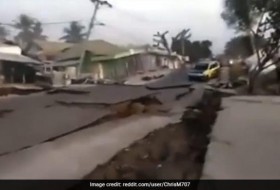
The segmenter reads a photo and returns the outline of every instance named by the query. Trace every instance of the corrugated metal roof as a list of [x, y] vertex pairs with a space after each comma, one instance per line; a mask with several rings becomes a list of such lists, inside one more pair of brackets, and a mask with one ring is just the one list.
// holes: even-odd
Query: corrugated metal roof
[[5, 61], [17, 62], [21, 63], [32, 64], [43, 64], [40, 62], [35, 60], [28, 57], [22, 55], [14, 54], [0, 53], [0, 60]]
[[44, 54], [49, 55], [53, 55], [53, 54], [55, 55], [64, 50], [71, 47], [72, 46], [74, 45], [70, 43], [57, 42], [41, 40], [34, 40], [35, 44], [39, 46], [42, 50]]
[[79, 60], [68, 60], [70, 61], [65, 61], [57, 62], [53, 63], [53, 66], [56, 67], [64, 67], [71, 66], [75, 66], [79, 64]]
[[[92, 60], [94, 62], [101, 61], [105, 61], [117, 59], [123, 58], [135, 55], [141, 54], [145, 54], [145, 53], [149, 54], [153, 54], [165, 56], [170, 56], [168, 52], [156, 49], [150, 49], [143, 48], [139, 49], [130, 49], [129, 51], [125, 51], [114, 55], [104, 56], [93, 57]], [[177, 54], [173, 53], [172, 52], [171, 56], [177, 56]]]
[[73, 46], [67, 50], [58, 55], [57, 60], [67, 60], [81, 57], [82, 54], [86, 51], [88, 51], [96, 55], [114, 55], [121, 52], [128, 50], [103, 40], [95, 40], [93, 41], [87, 41], [77, 44]]
[[0, 47], [11, 47], [13, 45], [10, 45], [3, 43], [0, 42]]

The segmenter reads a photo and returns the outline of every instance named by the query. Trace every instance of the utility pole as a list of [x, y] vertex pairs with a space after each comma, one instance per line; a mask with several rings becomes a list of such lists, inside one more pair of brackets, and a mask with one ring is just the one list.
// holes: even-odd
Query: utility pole
[[110, 8], [114, 7], [107, 1], [99, 0], [91, 0], [92, 3], [95, 4], [95, 5], [92, 17], [90, 22], [89, 25], [88, 31], [86, 35], [86, 40], [89, 40], [91, 33], [95, 25], [96, 25], [95, 22], [98, 10], [99, 10], [101, 6], [106, 6]]
[[154, 35], [153, 42], [154, 40], [154, 45], [152, 46], [159, 48], [159, 49], [163, 49], [167, 50], [170, 55], [171, 53], [171, 52], [168, 42], [166, 38], [166, 34], [167, 34], [170, 32], [168, 31], [165, 32], [161, 34], [160, 32], [156, 32], [158, 33]]
[[191, 36], [191, 34], [189, 34], [190, 30], [190, 29], [185, 30], [185, 29], [183, 30], [178, 34], [177, 35], [174, 39], [175, 41], [180, 40], [181, 44], [181, 48], [182, 56], [185, 56], [186, 51], [185, 50], [185, 41], [189, 39]]
[[[155, 44], [152, 46], [159, 48], [159, 49], [163, 49], [168, 51], [169, 56], [171, 56], [171, 54], [172, 52], [170, 47], [166, 38], [166, 35], [170, 32], [168, 31], [165, 32], [161, 34], [160, 32], [156, 32], [158, 33], [154, 35], [154, 39], [153, 40]], [[176, 67], [175, 63], [176, 62], [172, 61], [173, 65], [174, 70]], [[159, 47], [161, 46], [164, 48]]]

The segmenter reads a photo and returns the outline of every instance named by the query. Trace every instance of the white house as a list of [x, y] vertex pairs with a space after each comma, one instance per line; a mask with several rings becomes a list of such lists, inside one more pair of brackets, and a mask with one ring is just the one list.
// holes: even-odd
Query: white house
[[22, 51], [20, 47], [15, 45], [9, 45], [0, 43], [0, 53], [14, 54], [21, 55]]
[[35, 79], [35, 67], [39, 65], [41, 65], [41, 63], [28, 57], [21, 55], [22, 51], [20, 47], [16, 45], [8, 44], [4, 43], [0, 43], [0, 83], [32, 83]]

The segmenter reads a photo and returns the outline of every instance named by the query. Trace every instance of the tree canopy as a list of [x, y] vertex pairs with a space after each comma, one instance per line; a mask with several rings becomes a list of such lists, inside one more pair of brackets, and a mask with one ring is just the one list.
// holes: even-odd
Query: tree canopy
[[0, 40], [6, 39], [6, 38], [9, 34], [9, 32], [5, 27], [1, 26], [0, 27]]
[[[225, 47], [224, 54], [231, 58], [246, 58], [250, 56], [254, 53], [251, 45], [250, 36], [246, 35], [241, 35], [231, 39], [231, 40], [226, 43]], [[258, 48], [262, 46], [265, 43], [264, 39], [262, 39], [259, 37], [255, 39], [258, 41], [256, 41]]]
[[[249, 76], [249, 91], [251, 94], [254, 90], [254, 81], [258, 76], [261, 71], [272, 65], [276, 65], [278, 68], [280, 59], [279, 57], [280, 39], [280, 0], [225, 0], [225, 9], [222, 16], [229, 26], [234, 26], [238, 31], [242, 31], [246, 30], [247, 34], [251, 37], [252, 47], [254, 47], [256, 51], [257, 59], [257, 64], [253, 66]], [[261, 37], [265, 42], [261, 48], [257, 48], [257, 43], [256, 37]], [[269, 63], [267, 62], [272, 61]]]
[[74, 43], [78, 43], [84, 40], [85, 39], [86, 33], [83, 31], [85, 30], [85, 26], [82, 25], [78, 22], [75, 21], [71, 22], [69, 27], [64, 28], [64, 32], [66, 34], [59, 39], [64, 40], [66, 41], [64, 42]]
[[254, 0], [225, 0], [224, 5], [224, 10], [220, 16], [224, 19], [228, 26], [234, 28], [237, 32], [250, 30], [252, 27], [256, 22], [256, 20], [260, 13], [255, 8], [253, 4], [252, 4]]
[[46, 40], [47, 38], [47, 36], [43, 34], [43, 30], [41, 22], [37, 21], [38, 22], [35, 22], [33, 30], [33, 38], [35, 39]]
[[23, 14], [19, 16], [14, 27], [19, 30], [19, 32], [15, 37], [15, 39], [20, 45], [23, 49], [24, 52], [28, 52], [32, 45], [34, 40], [37, 39], [43, 40], [47, 39], [47, 35], [43, 35], [43, 31], [41, 23], [35, 19], [27, 15]]
[[[184, 56], [188, 56], [190, 57], [190, 61], [194, 62], [200, 59], [205, 58], [210, 58], [212, 55], [211, 46], [212, 48], [212, 42], [208, 40], [198, 41], [193, 41], [193, 42], [187, 39], [184, 40], [182, 46], [182, 41], [179, 39], [175, 39], [173, 38], [171, 47], [172, 51]], [[184, 55], [182, 52], [184, 47]]]

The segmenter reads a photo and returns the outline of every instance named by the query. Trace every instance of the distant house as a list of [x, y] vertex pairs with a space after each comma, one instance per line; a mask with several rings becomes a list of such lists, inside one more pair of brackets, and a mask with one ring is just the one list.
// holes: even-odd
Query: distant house
[[94, 40], [92, 41], [87, 41], [77, 44], [76, 44], [69, 48], [63, 51], [57, 56], [57, 60], [53, 65], [54, 68], [59, 71], [64, 70], [71, 75], [71, 78], [75, 78], [78, 72], [78, 70], [84, 72], [90, 72], [86, 70], [79, 67], [82, 65], [87, 65], [91, 63], [91, 57], [106, 56], [118, 54], [118, 53], [126, 51], [127, 49], [118, 46], [106, 41], [102, 40]]
[[91, 41], [87, 41], [76, 44], [69, 48], [63, 51], [57, 56], [57, 60], [60, 62], [71, 60], [76, 60], [76, 61], [80, 60], [81, 57], [85, 51], [86, 51], [94, 55], [95, 56], [100, 56], [113, 55], [124, 51], [128, 49], [123, 48], [109, 42], [102, 40], [93, 40]]
[[1, 43], [0, 41], [0, 53], [16, 54], [21, 54], [22, 52], [21, 48], [15, 44], [13, 43], [7, 43], [3, 42]]
[[92, 56], [90, 64], [81, 66], [84, 71], [89, 71], [95, 79], [106, 79], [123, 80], [129, 77], [144, 73], [156, 71], [166, 68], [171, 69], [175, 69], [179, 68], [182, 63], [182, 61], [178, 55], [176, 54], [169, 55], [168, 52], [159, 50], [149, 47], [137, 49], [131, 49], [125, 52], [124, 52], [110, 56], [102, 56], [98, 57]]
[[44, 62], [53, 62], [60, 53], [65, 50], [66, 50], [74, 45], [70, 43], [58, 42], [49, 41], [41, 40], [34, 40], [34, 42], [31, 48], [28, 53], [29, 54], [33, 57], [35, 57], [40, 60]]
[[10, 44], [0, 43], [0, 83], [33, 83], [35, 79], [35, 75], [36, 71], [41, 64], [41, 63], [28, 57], [21, 55], [22, 51], [20, 47], [16, 45], [12, 44]]
[[78, 74], [92, 76], [95, 80], [104, 79], [122, 80], [128, 77], [141, 73], [158, 70], [164, 67], [172, 69], [178, 68], [182, 62], [179, 56], [176, 54], [169, 55], [167, 51], [163, 51], [147, 46], [135, 47], [132, 49], [118, 46], [103, 40], [95, 40], [74, 45], [70, 48], [64, 51], [57, 57], [59, 60], [52, 65], [57, 70], [64, 71], [72, 78], [76, 78]]

